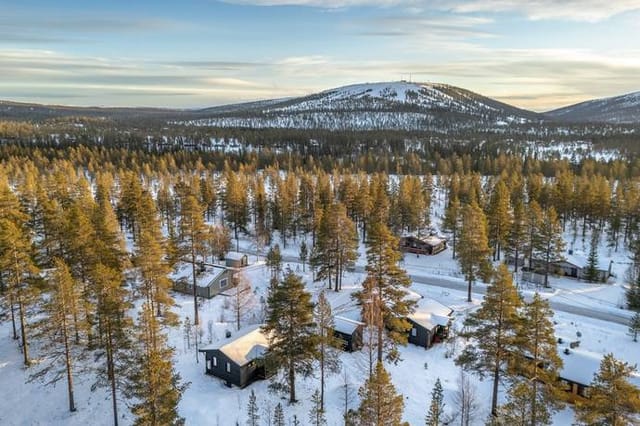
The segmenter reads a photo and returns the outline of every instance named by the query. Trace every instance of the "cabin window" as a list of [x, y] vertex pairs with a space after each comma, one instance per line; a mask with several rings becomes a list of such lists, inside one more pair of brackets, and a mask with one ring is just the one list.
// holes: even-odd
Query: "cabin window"
[[217, 367], [217, 357], [213, 357], [212, 359], [213, 363], [213, 366], [216, 367]]
[[417, 330], [414, 326], [414, 328], [412, 328], [411, 332], [411, 336], [414, 337], [418, 336], [417, 335]]
[[212, 368], [212, 362], [209, 358], [209, 360], [207, 360], [207, 370], [211, 370]]
[[226, 365], [226, 370], [229, 374], [231, 370], [231, 366], [229, 362], [227, 362]]
[[226, 287], [228, 282], [227, 278], [225, 278], [220, 281], [220, 288], [224, 288]]

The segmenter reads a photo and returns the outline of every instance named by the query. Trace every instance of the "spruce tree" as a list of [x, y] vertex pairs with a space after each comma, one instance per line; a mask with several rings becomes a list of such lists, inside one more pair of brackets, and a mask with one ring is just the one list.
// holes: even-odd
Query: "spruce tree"
[[625, 426], [630, 425], [637, 425], [640, 412], [640, 390], [627, 380], [637, 371], [636, 367], [615, 359], [613, 354], [607, 354], [601, 362], [599, 371], [595, 376], [589, 388], [589, 398], [577, 405], [575, 411], [578, 422], [590, 425]]
[[271, 279], [279, 280], [282, 269], [282, 258], [279, 245], [275, 244], [274, 246], [270, 248], [267, 254], [266, 259], [266, 266], [270, 269], [271, 273]]
[[431, 401], [428, 413], [426, 417], [425, 422], [426, 426], [439, 426], [444, 423], [444, 395], [442, 386], [439, 377], [436, 382], [432, 391], [431, 397]]
[[275, 408], [274, 411], [273, 422], [273, 426], [285, 426], [285, 418], [283, 408], [281, 403], [278, 403]]
[[634, 342], [638, 342], [638, 334], [640, 331], [640, 312], [636, 312], [630, 320], [628, 332], [630, 336], [632, 336]]
[[357, 413], [358, 424], [364, 426], [364, 425], [389, 426], [403, 426], [402, 418], [404, 407], [404, 403], [403, 396], [397, 393], [388, 373], [384, 368], [382, 363], [378, 361], [373, 375], [368, 378], [359, 390], [360, 404]]
[[317, 390], [312, 394], [311, 401], [311, 408], [309, 414], [309, 423], [313, 426], [325, 426], [327, 423], [324, 410], [320, 392]]
[[636, 278], [629, 283], [629, 287], [626, 291], [625, 296], [626, 294], [627, 308], [630, 310], [636, 311], [640, 311], [640, 269], [636, 274]]
[[585, 273], [585, 277], [588, 282], [596, 282], [600, 281], [600, 278], [598, 270], [598, 254], [599, 232], [595, 230], [592, 232], [592, 236], [590, 244], [590, 249], [589, 254], [587, 260], [587, 265]]
[[313, 360], [317, 357], [315, 327], [313, 320], [313, 307], [310, 294], [306, 291], [302, 279], [289, 270], [281, 281], [270, 292], [267, 303], [267, 316], [263, 331], [269, 338], [269, 350], [266, 356], [266, 365], [274, 371], [281, 373], [273, 376], [272, 387], [289, 393], [289, 403], [297, 402], [296, 395], [295, 378], [298, 373], [307, 376], [312, 373]]
[[299, 258], [302, 263], [303, 267], [303, 272], [306, 272], [306, 263], [308, 256], [308, 251], [307, 247], [306, 242], [307, 241], [303, 240], [300, 245], [299, 252]]
[[462, 227], [460, 232], [458, 260], [462, 271], [468, 283], [467, 301], [471, 302], [471, 294], [472, 286], [477, 277], [482, 277], [486, 279], [490, 274], [492, 266], [489, 261], [489, 255], [491, 251], [488, 245], [486, 219], [484, 213], [476, 203], [465, 206], [462, 213]]
[[258, 405], [256, 396], [253, 388], [249, 397], [249, 401], [247, 407], [247, 423], [246, 421], [247, 426], [259, 426], [259, 422], [260, 418]]
[[[374, 304], [379, 314], [375, 316], [380, 319], [380, 323], [373, 324], [377, 329], [377, 361], [381, 363], [386, 349], [388, 359], [395, 361], [399, 358], [397, 344], [405, 344], [408, 338], [408, 331], [411, 327], [406, 318], [412, 311], [415, 303], [407, 298], [407, 290], [410, 285], [410, 280], [406, 272], [398, 265], [401, 255], [398, 249], [398, 238], [392, 235], [387, 226], [378, 222], [371, 223], [367, 244], [367, 264], [365, 268], [367, 275], [363, 284], [363, 290], [353, 295], [360, 300], [365, 311], [368, 304]], [[366, 312], [363, 312], [363, 318], [367, 318]]]
[[317, 358], [320, 370], [320, 407], [324, 411], [325, 375], [338, 372], [340, 367], [340, 362], [338, 349], [341, 345], [340, 339], [336, 338], [333, 333], [335, 327], [331, 307], [323, 291], [318, 295], [318, 301], [314, 309], [314, 319], [316, 326], [317, 350]]
[[493, 417], [497, 416], [498, 386], [501, 378], [507, 370], [508, 362], [513, 356], [517, 339], [517, 332], [519, 328], [519, 320], [517, 312], [521, 305], [521, 301], [513, 285], [511, 274], [505, 264], [500, 265], [492, 282], [487, 288], [486, 295], [479, 309], [468, 316], [465, 321], [465, 331], [459, 334], [464, 338], [471, 339], [470, 343], [456, 360], [456, 365], [461, 365], [464, 369], [473, 371], [483, 377], [489, 373], [493, 379], [493, 385], [491, 411]]

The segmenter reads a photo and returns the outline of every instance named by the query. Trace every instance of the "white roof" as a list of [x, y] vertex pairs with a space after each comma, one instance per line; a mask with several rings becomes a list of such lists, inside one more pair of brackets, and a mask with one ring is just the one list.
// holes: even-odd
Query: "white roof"
[[241, 330], [231, 337], [210, 345], [204, 347], [199, 351], [219, 350], [234, 362], [240, 366], [245, 365], [254, 360], [260, 357], [267, 351], [269, 346], [267, 337], [262, 333], [260, 325], [254, 325]]
[[247, 255], [245, 254], [233, 251], [226, 253], [225, 259], [232, 260], [241, 260]]
[[569, 349], [570, 353], [568, 355], [564, 353], [565, 347], [558, 347], [558, 352], [563, 362], [563, 366], [559, 374], [560, 378], [584, 385], [589, 385], [592, 381], [594, 374], [598, 372], [602, 356], [590, 352], [573, 349]]
[[[575, 251], [575, 249], [571, 255], [568, 251], [563, 254], [564, 261], [580, 268], [587, 268], [589, 263], [588, 260], [588, 255], [581, 251]], [[598, 256], [598, 263], [597, 267], [599, 270], [608, 271], [609, 267], [609, 262], [605, 260]]]
[[216, 267], [211, 271], [207, 271], [196, 278], [196, 285], [199, 287], [209, 287], [213, 281], [214, 281], [220, 276], [226, 272], [226, 269]]
[[364, 323], [355, 320], [340, 316], [334, 316], [334, 329], [339, 332], [346, 334], [352, 334], [356, 330], [358, 326], [364, 325]]
[[415, 310], [412, 314], [408, 315], [409, 319], [427, 329], [430, 330], [434, 329], [437, 325], [444, 326], [449, 324], [453, 310], [450, 308], [431, 298], [421, 298], [418, 302]]
[[[603, 356], [595, 353], [581, 350], [569, 349], [570, 353], [565, 355], [565, 347], [558, 347], [558, 352], [563, 362], [563, 367], [559, 374], [560, 378], [564, 379], [587, 386], [590, 385], [596, 373], [598, 373]], [[636, 386], [640, 386], [640, 375], [634, 372], [628, 380]]]
[[446, 239], [433, 235], [431, 235], [421, 239], [423, 241], [431, 246], [435, 246], [440, 244], [446, 241]]

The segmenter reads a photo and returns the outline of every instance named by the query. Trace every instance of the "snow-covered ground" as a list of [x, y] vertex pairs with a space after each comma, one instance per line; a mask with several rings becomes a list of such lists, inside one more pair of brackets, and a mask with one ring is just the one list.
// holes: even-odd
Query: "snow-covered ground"
[[[0, 325], [0, 425], [112, 425], [110, 396], [103, 387], [91, 391], [94, 375], [77, 373], [75, 378], [77, 413], [68, 413], [66, 384], [63, 380], [54, 387], [47, 387], [38, 382], [27, 383], [30, 372], [23, 369], [19, 347], [11, 338], [11, 323], [4, 320]], [[283, 403], [287, 420], [296, 415], [302, 424], [307, 424], [310, 396], [319, 385], [318, 377], [298, 378], [299, 405], [289, 406], [283, 396], [268, 392], [268, 382], [257, 382], [245, 389], [228, 388], [220, 380], [204, 374], [204, 360], [201, 355], [197, 364], [194, 347], [187, 349], [182, 327], [169, 330], [169, 342], [175, 349], [175, 366], [184, 381], [190, 383], [178, 409], [189, 425], [226, 425], [245, 424], [248, 398], [252, 389], [256, 393], [263, 421], [279, 401]], [[401, 348], [401, 361], [396, 365], [387, 365], [397, 390], [405, 396], [405, 420], [414, 425], [423, 423], [434, 383], [439, 377], [444, 387], [446, 407], [453, 410], [453, 396], [460, 371], [453, 361], [452, 350], [461, 351], [462, 342], [439, 344], [429, 350], [411, 345]], [[483, 283], [476, 284], [473, 303], [467, 303], [463, 279], [449, 249], [435, 256], [406, 255], [402, 264], [411, 276], [426, 278], [413, 283], [412, 291], [454, 308], [454, 330], [461, 328], [466, 313], [481, 303]], [[624, 301], [624, 281], [629, 259], [625, 249], [614, 252], [607, 247], [603, 237], [599, 250], [600, 261], [606, 263], [613, 261], [612, 270], [615, 275], [608, 284], [590, 284], [567, 278], [551, 277], [551, 289], [544, 289], [543, 295], [552, 301], [602, 312], [628, 313], [621, 309]], [[634, 364], [640, 362], [640, 343], [633, 343], [625, 325], [598, 320], [591, 317], [556, 311], [556, 334], [566, 342], [580, 340], [580, 349], [596, 357], [612, 352], [618, 358]], [[328, 378], [326, 394], [328, 425], [342, 425], [345, 381], [349, 390], [349, 407], [354, 408], [358, 405], [357, 390], [365, 380], [368, 370], [368, 359], [364, 352], [341, 354], [342, 372]], [[226, 330], [235, 332], [234, 318], [227, 297], [220, 295], [201, 303], [202, 345], [225, 339]], [[255, 254], [251, 241], [242, 238], [239, 250], [251, 253], [245, 274], [254, 289], [255, 301], [252, 312], [245, 317], [244, 326], [261, 322], [262, 304], [267, 292], [269, 273], [264, 264]], [[362, 244], [356, 270], [345, 275], [342, 292], [327, 291], [327, 295], [336, 315], [354, 310], [351, 293], [358, 289], [364, 275], [361, 269], [366, 263]], [[313, 283], [308, 267], [304, 273], [296, 259], [300, 240], [289, 242], [286, 248], [280, 245], [284, 260], [283, 264], [303, 276], [309, 290], [315, 297], [324, 287], [323, 283]], [[480, 396], [482, 412], [477, 418], [477, 424], [483, 424], [489, 409], [488, 397], [491, 383], [471, 376]], [[174, 310], [182, 319], [193, 316], [193, 301], [190, 296], [174, 293], [177, 305]], [[433, 224], [437, 227], [440, 223], [445, 200], [441, 189], [436, 189], [433, 198]], [[588, 252], [589, 237], [574, 239], [568, 230], [565, 239], [573, 242], [575, 252]], [[570, 406], [555, 415], [554, 425], [572, 424], [573, 414]], [[121, 424], [131, 424], [133, 419], [122, 398], [119, 402]], [[519, 282], [521, 292], [526, 296], [535, 293], [535, 287]], [[173, 278], [191, 273], [189, 268], [180, 268]], [[441, 280], [455, 284], [453, 288], [436, 285]], [[38, 355], [38, 348], [34, 345], [32, 355]]]

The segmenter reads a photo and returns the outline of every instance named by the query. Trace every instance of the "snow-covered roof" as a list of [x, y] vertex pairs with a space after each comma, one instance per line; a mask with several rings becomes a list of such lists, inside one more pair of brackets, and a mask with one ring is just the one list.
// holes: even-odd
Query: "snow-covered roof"
[[[568, 250], [567, 252], [563, 254], [564, 261], [580, 268], [585, 268], [589, 265], [588, 259], [588, 255], [581, 251], [572, 251], [570, 254]], [[608, 271], [609, 267], [609, 262], [599, 257], [597, 267], [599, 270]]]
[[[565, 347], [558, 347], [558, 352], [563, 362], [563, 367], [559, 373], [559, 377], [582, 385], [589, 386], [593, 380], [594, 376], [598, 373], [603, 356], [595, 353], [577, 349], [569, 349], [569, 354], [565, 353]], [[628, 380], [636, 386], [640, 386], [640, 375], [634, 372]]]
[[267, 337], [262, 333], [260, 325], [254, 325], [241, 330], [231, 337], [201, 348], [200, 351], [218, 350], [225, 354], [230, 359], [238, 365], [243, 366], [260, 357], [267, 351], [269, 346]]
[[431, 330], [439, 325], [444, 326], [448, 325], [451, 319], [452, 309], [431, 298], [421, 298], [417, 303], [415, 311], [407, 317], [411, 320], [429, 330]]
[[246, 255], [246, 254], [233, 251], [229, 251], [225, 256], [225, 259], [230, 260], [242, 260]]
[[215, 267], [212, 271], [205, 271], [204, 273], [197, 277], [196, 282], [197, 287], [209, 287], [213, 281], [217, 280], [218, 278], [226, 272], [226, 269], [222, 268]]
[[341, 333], [348, 334], [352, 334], [359, 326], [364, 325], [364, 323], [348, 318], [341, 316], [334, 316], [334, 329]]
[[421, 239], [423, 241], [431, 246], [435, 246], [440, 244], [446, 241], [446, 239], [433, 235], [431, 235]]
[[593, 379], [594, 375], [598, 372], [602, 358], [600, 355], [590, 352], [573, 349], [569, 349], [569, 354], [564, 353], [566, 348], [558, 347], [558, 352], [563, 362], [563, 366], [559, 374], [560, 378], [584, 385], [589, 385]]

